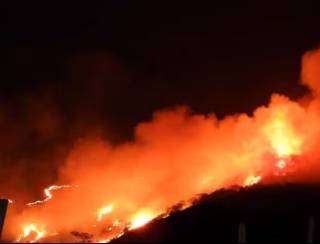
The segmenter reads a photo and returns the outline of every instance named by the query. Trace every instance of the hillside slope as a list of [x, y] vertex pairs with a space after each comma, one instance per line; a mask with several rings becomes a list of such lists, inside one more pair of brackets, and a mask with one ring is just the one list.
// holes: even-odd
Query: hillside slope
[[238, 231], [239, 223], [245, 223], [246, 231], [246, 238], [248, 242], [277, 241], [284, 241], [305, 243], [307, 240], [307, 233], [310, 222], [314, 221], [315, 225], [315, 229], [314, 242], [320, 242], [320, 185], [307, 185], [283, 184], [268, 186], [259, 185], [248, 188], [238, 188], [227, 190], [221, 190], [209, 195], [204, 195], [195, 206], [180, 212], [176, 212], [169, 217], [164, 219], [160, 218], [139, 229], [134, 230], [129, 232], [120, 238], [114, 241], [114, 243], [128, 243], [183, 242], [193, 242], [201, 240], [213, 243], [234, 243], [238, 241]]

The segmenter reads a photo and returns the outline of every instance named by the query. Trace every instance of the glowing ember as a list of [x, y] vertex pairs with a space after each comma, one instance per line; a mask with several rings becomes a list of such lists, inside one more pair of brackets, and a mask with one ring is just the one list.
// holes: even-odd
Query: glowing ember
[[244, 186], [250, 186], [256, 184], [260, 181], [262, 177], [260, 176], [256, 176], [252, 175], [248, 177], [247, 177], [244, 183]]
[[[40, 228], [33, 224], [32, 224], [25, 226], [23, 229], [23, 234], [15, 241], [18, 242], [26, 242], [33, 243], [38, 241], [43, 238], [46, 234], [46, 230], [45, 232], [44, 228]], [[30, 238], [30, 240], [26, 240], [29, 238]]]
[[277, 167], [277, 168], [281, 169], [281, 170], [285, 168], [287, 163], [286, 162], [286, 161], [282, 159], [278, 161], [276, 165]]
[[137, 213], [137, 214], [133, 216], [132, 221], [131, 219], [130, 229], [134, 229], [139, 228], [143, 226], [152, 220], [155, 216], [156, 215], [152, 212], [148, 210], [143, 210]]
[[49, 187], [44, 190], [44, 195], [47, 197], [43, 200], [36, 200], [38, 201], [28, 203], [27, 206], [38, 205], [38, 204], [42, 204], [49, 201], [53, 198], [52, 191], [54, 191], [58, 190], [73, 187], [69, 185], [63, 185], [59, 186], [57, 185], [53, 185]]
[[98, 222], [101, 222], [104, 216], [112, 212], [113, 211], [113, 207], [112, 205], [108, 205], [108, 206], [102, 208], [98, 210], [98, 214], [97, 219]]

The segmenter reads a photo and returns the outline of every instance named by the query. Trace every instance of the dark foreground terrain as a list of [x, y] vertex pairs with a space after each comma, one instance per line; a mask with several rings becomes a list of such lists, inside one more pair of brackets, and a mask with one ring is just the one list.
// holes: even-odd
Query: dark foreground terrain
[[6, 200], [0, 199], [0, 242], [1, 240], [1, 236], [4, 223], [5, 216], [8, 203], [8, 201]]
[[246, 231], [241, 231], [241, 238], [245, 238], [247, 242], [259, 243], [264, 242], [273, 243], [276, 241], [283, 243], [291, 243], [296, 242], [303, 243], [307, 243], [309, 230], [309, 238], [313, 238], [313, 243], [320, 243], [320, 185], [307, 185], [284, 184], [280, 185], [266, 186], [259, 185], [248, 188], [236, 188], [229, 190], [221, 190], [210, 195], [202, 196], [198, 203], [194, 206], [183, 211], [174, 213], [169, 217], [164, 219], [160, 218], [141, 228], [130, 232], [113, 242], [115, 243], [139, 243], [172, 242], [190, 242], [205, 241], [213, 243], [235, 243], [239, 241], [239, 224], [243, 222], [241, 229], [245, 224]]

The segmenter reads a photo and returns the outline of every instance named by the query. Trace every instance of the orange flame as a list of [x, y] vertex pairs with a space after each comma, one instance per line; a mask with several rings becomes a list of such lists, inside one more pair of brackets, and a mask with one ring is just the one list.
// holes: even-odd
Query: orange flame
[[[32, 243], [36, 242], [40, 240], [45, 237], [46, 233], [46, 231], [43, 227], [39, 227], [34, 224], [28, 224], [30, 225], [26, 225], [23, 229], [23, 234], [14, 242], [27, 242], [25, 241]], [[35, 234], [35, 237], [32, 238], [31, 235], [34, 234]], [[27, 240], [30, 236], [32, 239], [31, 239], [27, 241]]]
[[149, 210], [142, 210], [140, 211], [132, 217], [129, 230], [130, 229], [135, 229], [139, 228], [143, 226], [149, 222], [157, 216], [155, 213]]
[[53, 198], [52, 191], [54, 191], [58, 190], [73, 187], [69, 185], [63, 185], [59, 186], [57, 185], [53, 185], [51, 186], [50, 186], [44, 190], [44, 194], [46, 197], [46, 198], [42, 200], [38, 200], [34, 202], [27, 203], [27, 206], [31, 206], [35, 205], [42, 204], [49, 201]]
[[261, 176], [257, 176], [251, 175], [247, 177], [244, 183], [244, 186], [251, 186], [260, 182], [262, 178]]
[[108, 206], [102, 208], [98, 210], [98, 214], [97, 219], [98, 222], [101, 222], [104, 216], [111, 213], [113, 211], [113, 207], [112, 205], [108, 205]]
[[[272, 95], [270, 104], [256, 109], [252, 116], [244, 114], [228, 116], [220, 121], [213, 115], [192, 114], [184, 107], [156, 112], [151, 121], [138, 124], [132, 141], [115, 146], [101, 138], [85, 139], [75, 144], [59, 171], [58, 182], [67, 182], [68, 185], [52, 185], [44, 190], [45, 199], [29, 203], [28, 206], [45, 203], [53, 198], [53, 191], [81, 184], [81, 189], [56, 196], [57, 200], [38, 208], [28, 208], [16, 216], [18, 224], [28, 222], [32, 219], [41, 219], [39, 226], [45, 221], [47, 227], [52, 227], [60, 233], [78, 228], [90, 231], [90, 225], [93, 221], [108, 225], [107, 221], [103, 222], [103, 218], [109, 214], [110, 222], [120, 220], [122, 224], [117, 222], [103, 229], [107, 234], [97, 236], [102, 240], [111, 240], [123, 234], [127, 227], [134, 229], [141, 227], [177, 203], [184, 203], [180, 210], [190, 206], [188, 200], [201, 193], [210, 193], [215, 190], [233, 185], [250, 186], [269, 179], [286, 175], [291, 165], [295, 165], [295, 156], [303, 157], [303, 166], [312, 173], [294, 172], [309, 180], [308, 174], [315, 174], [319, 172], [320, 104], [320, 80], [319, 75], [320, 51], [315, 55], [309, 54], [304, 61], [308, 67], [303, 74], [308, 79], [304, 82], [309, 86], [316, 97], [305, 104], [291, 100], [287, 97], [276, 94]], [[20, 241], [31, 237], [31, 232], [37, 236], [31, 240], [38, 240], [47, 235], [45, 230], [35, 225], [28, 225], [18, 239]], [[97, 206], [104, 206], [106, 200], [112, 204], [97, 210]], [[10, 226], [15, 235], [17, 223]], [[316, 62], [309, 62], [311, 57], [317, 57]], [[144, 210], [136, 206], [146, 206]], [[118, 208], [113, 211], [113, 204]]]
[[296, 155], [301, 153], [302, 139], [295, 132], [286, 115], [283, 111], [279, 109], [274, 111], [272, 119], [266, 126], [264, 129], [264, 131], [269, 139], [278, 157], [287, 157], [291, 155]]

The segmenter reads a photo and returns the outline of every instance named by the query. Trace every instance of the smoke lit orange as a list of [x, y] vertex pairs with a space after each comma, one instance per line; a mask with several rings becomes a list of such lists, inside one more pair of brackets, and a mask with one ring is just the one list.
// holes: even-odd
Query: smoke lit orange
[[[244, 114], [231, 115], [219, 121], [214, 114], [207, 115], [193, 114], [187, 107], [179, 107], [156, 112], [151, 121], [138, 124], [135, 130], [135, 140], [119, 145], [114, 145], [99, 137], [83, 139], [75, 144], [59, 171], [59, 180], [45, 190], [45, 199], [29, 203], [22, 211], [12, 211], [9, 217], [5, 234], [7, 239], [21, 241], [45, 241], [49, 233], [59, 233], [59, 240], [73, 240], [72, 231], [77, 230], [90, 235], [78, 234], [81, 238], [89, 238], [91, 233], [96, 241], [109, 241], [122, 235], [124, 231], [141, 227], [182, 200], [189, 207], [189, 200], [199, 193], [207, 193], [233, 185], [249, 186], [263, 182], [267, 184], [269, 178], [281, 180], [286, 174], [286, 180], [295, 179], [319, 179], [320, 145], [320, 78], [318, 69], [320, 62], [320, 51], [316, 50], [305, 55], [303, 59], [302, 80], [311, 90], [313, 97], [309, 96], [308, 102], [293, 101], [284, 95], [273, 94], [268, 105], [257, 108], [251, 116]], [[54, 198], [52, 191], [68, 187], [68, 190], [55, 192]], [[13, 203], [10, 208], [16, 208]], [[21, 231], [18, 226], [24, 226]], [[80, 187], [69, 187], [74, 185]]]

